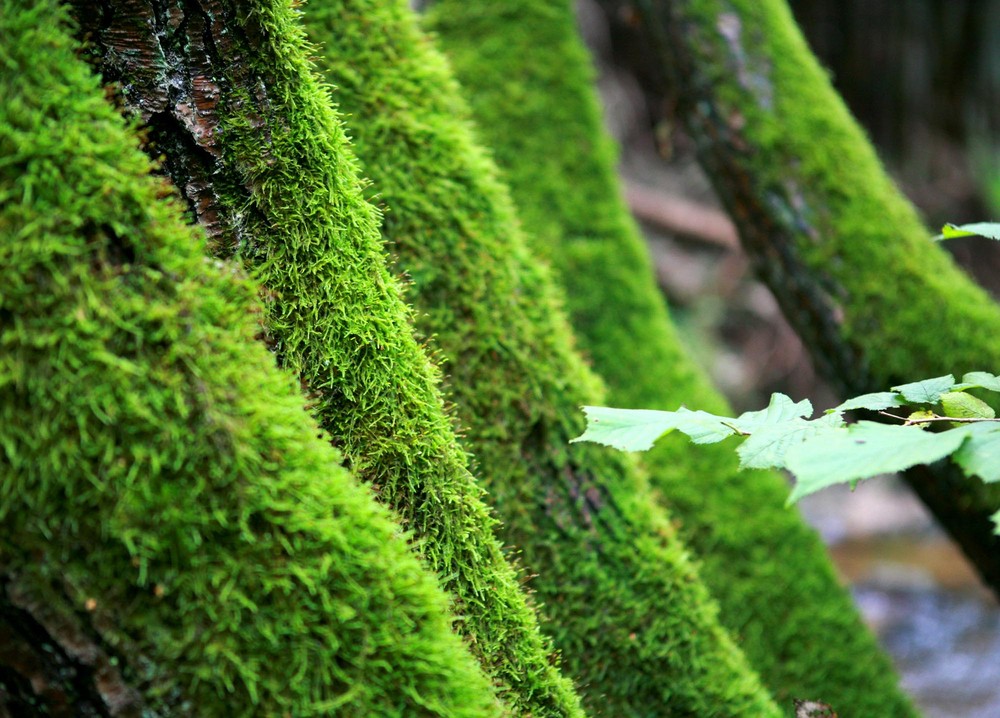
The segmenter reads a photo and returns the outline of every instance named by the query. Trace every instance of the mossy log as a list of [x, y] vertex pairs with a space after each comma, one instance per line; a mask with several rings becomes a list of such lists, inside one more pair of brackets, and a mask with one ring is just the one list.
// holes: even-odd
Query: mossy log
[[496, 521], [485, 506], [438, 390], [439, 375], [414, 337], [398, 282], [389, 273], [379, 231], [379, 213], [365, 199], [354, 159], [327, 92], [312, 73], [298, 15], [280, 0], [111, 3], [95, 14], [86, 2], [76, 7], [105, 79], [120, 83], [123, 103], [148, 125], [150, 152], [164, 155], [164, 165], [198, 222], [207, 230], [216, 257], [237, 259], [265, 287], [264, 337], [282, 365], [299, 374], [314, 413], [352, 467], [419, 540], [419, 551], [454, 599], [460, 629], [513, 713], [541, 716], [577, 714], [577, 698], [555, 667], [517, 574], [507, 562], [493, 531]]
[[408, 296], [416, 305], [416, 322], [445, 362], [448, 391], [488, 491], [503, 522], [502, 534], [534, 577], [530, 584], [542, 606], [543, 625], [561, 651], [564, 671], [577, 680], [588, 708], [595, 714], [612, 716], [683, 715], [767, 716], [780, 714], [718, 623], [715, 608], [666, 518], [654, 505], [649, 486], [628, 458], [615, 452], [567, 444], [583, 429], [579, 404], [602, 401], [602, 388], [578, 356], [549, 272], [528, 251], [506, 188], [497, 180], [495, 166], [473, 139], [467, 109], [441, 56], [420, 31], [404, 0], [319, 0], [306, 7], [305, 20], [357, 150], [378, 200], [387, 206], [383, 233], [396, 256], [396, 266], [411, 278]]
[[[726, 403], [683, 349], [657, 288], [643, 242], [623, 203], [614, 170], [614, 147], [604, 132], [588, 54], [577, 35], [571, 2], [438, 0], [428, 17], [449, 54], [475, 113], [482, 138], [492, 146], [535, 247], [550, 258], [567, 293], [572, 320], [583, 347], [609, 387], [608, 401], [619, 407], [674, 409], [680, 404], [725, 414]], [[914, 711], [899, 689], [891, 665], [861, 621], [847, 592], [840, 586], [821, 542], [795, 511], [784, 506], [789, 491], [784, 478], [771, 472], [740, 472], [731, 447], [691, 447], [686, 438], [667, 437], [643, 459], [653, 483], [681, 522], [680, 533], [700, 558], [700, 573], [720, 603], [721, 618], [781, 704], [791, 707], [791, 698], [815, 697], [830, 702], [844, 715], [910, 716]]]
[[187, 226], [164, 181], [151, 175], [151, 164], [83, 60], [55, 1], [0, 1], [0, 361], [0, 714], [8, 716], [415, 716], [486, 718], [503, 714], [490, 683], [451, 626], [448, 597], [409, 549], [407, 535], [348, 472], [305, 408], [296, 377], [279, 370], [256, 335], [262, 310], [254, 287], [234, 265], [207, 259], [203, 234]]
[[[944, 374], [998, 369], [1000, 348], [993, 337], [1000, 333], [1000, 307], [953, 264], [885, 173], [871, 145], [848, 112], [806, 44], [783, 0], [675, 0], [631, 2], [644, 19], [630, 23], [634, 42], [643, 42], [656, 61], [641, 74], [652, 91], [670, 94], [698, 148], [699, 159], [738, 228], [744, 248], [810, 352], [817, 369], [846, 396], [885, 390], [894, 385]], [[994, 592], [1000, 590], [1000, 542], [990, 518], [1000, 504], [1000, 491], [945, 464], [906, 472], [907, 481], [962, 549]], [[604, 0], [613, 17], [632, 17], [615, 0]]]

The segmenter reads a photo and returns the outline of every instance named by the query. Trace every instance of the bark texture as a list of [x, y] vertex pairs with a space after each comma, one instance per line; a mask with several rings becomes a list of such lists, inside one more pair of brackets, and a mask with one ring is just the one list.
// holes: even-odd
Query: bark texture
[[483, 502], [438, 391], [439, 375], [414, 337], [398, 283], [387, 270], [377, 212], [364, 198], [353, 154], [326, 92], [311, 71], [297, 14], [279, 0], [241, 2], [181, 0], [169, 3], [126, 2], [104, 5], [98, 14], [82, 3], [77, 11], [106, 79], [121, 82], [124, 103], [150, 127], [150, 151], [166, 155], [166, 167], [199, 223], [206, 228], [216, 257], [235, 258], [265, 286], [265, 338], [282, 364], [299, 374], [315, 414], [353, 468], [418, 538], [421, 554], [453, 596], [459, 627], [512, 712], [540, 716], [577, 714], [579, 700], [559, 673], [520, 584], [521, 577], [508, 565], [493, 531], [496, 522]]
[[[635, 18], [637, 9], [643, 21], [630, 23], [633, 42], [644, 42], [656, 61], [643, 75], [651, 88], [671, 96], [697, 146], [701, 162], [738, 227], [743, 245], [825, 377], [846, 395], [886, 390], [894, 385], [943, 374], [995, 369], [1000, 363], [1000, 350], [993, 338], [1000, 329], [1000, 308], [932, 242], [918, 215], [889, 180], [868, 141], [830, 85], [830, 80], [809, 51], [783, 0], [755, 2], [704, 0], [623, 3], [610, 0], [604, 4], [614, 16]], [[906, 479], [943, 526], [952, 535], [994, 592], [1000, 587], [1000, 543], [989, 517], [1000, 504], [1000, 490], [963, 477], [949, 465], [908, 471]]]
[[502, 712], [487, 678], [452, 628], [447, 597], [410, 551], [405, 533], [346, 470], [304, 407], [296, 378], [279, 370], [255, 336], [262, 311], [254, 287], [234, 266], [204, 257], [204, 237], [186, 225], [172, 197], [83, 60], [55, 2], [2, 0], [0, 9], [0, 157], [0, 554], [0, 714], [12, 716], [429, 716], [499, 717]]
[[601, 402], [602, 388], [573, 349], [571, 334], [549, 273], [528, 251], [507, 192], [483, 149], [473, 141], [467, 109], [441, 56], [417, 28], [414, 17], [402, 0], [321, 0], [306, 8], [305, 21], [349, 126], [359, 157], [387, 214], [383, 232], [396, 255], [397, 264], [412, 280], [408, 295], [416, 303], [416, 322], [446, 362], [447, 386], [484, 481], [503, 522], [502, 534], [534, 577], [530, 584], [543, 607], [543, 625], [561, 651], [564, 670], [578, 681], [589, 711], [607, 716], [684, 715], [768, 716], [779, 712], [717, 621], [716, 609], [664, 514], [656, 507], [648, 484], [629, 459], [617, 452], [567, 443], [583, 429], [579, 404]]
[[[680, 405], [726, 414], [729, 409], [703, 373], [684, 352], [657, 289], [641, 237], [624, 206], [614, 170], [614, 150], [602, 127], [589, 59], [576, 31], [571, 3], [507, 0], [502, 2], [438, 0], [429, 16], [452, 60], [473, 107], [482, 137], [492, 146], [537, 249], [549, 256], [566, 291], [573, 323], [583, 347], [609, 386], [608, 403], [636, 408], [673, 409]], [[819, 698], [832, 704], [844, 715], [909, 716], [914, 710], [898, 688], [896, 676], [837, 579], [820, 540], [785, 503], [789, 489], [783, 477], [766, 471], [740, 472], [731, 446], [691, 446], [685, 437], [663, 437], [654, 451], [641, 455], [651, 481], [680, 522], [680, 533], [700, 559], [700, 573], [722, 607], [720, 616], [776, 698], [790, 713], [793, 698]]]

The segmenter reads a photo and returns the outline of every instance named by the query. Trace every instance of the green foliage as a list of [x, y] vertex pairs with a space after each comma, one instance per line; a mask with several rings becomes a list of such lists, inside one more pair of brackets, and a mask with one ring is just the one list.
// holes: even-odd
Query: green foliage
[[1000, 241], [1000, 223], [993, 223], [981, 222], [962, 225], [946, 224], [942, 229], [942, 233], [934, 238], [937, 240], [943, 240], [962, 237], [975, 236], [979, 236]]
[[[789, 502], [834, 484], [853, 482], [883, 473], [898, 472], [919, 464], [928, 464], [951, 456], [969, 477], [977, 476], [987, 482], [1000, 482], [1000, 425], [990, 404], [969, 393], [970, 389], [1000, 393], [1000, 377], [984, 372], [969, 372], [957, 384], [952, 374], [893, 387], [892, 391], [868, 394], [850, 399], [816, 419], [809, 419], [814, 410], [807, 400], [795, 404], [784, 394], [774, 393], [767, 408], [733, 418], [680, 408], [676, 411], [629, 410], [600, 407], [583, 407], [589, 423], [585, 433], [573, 441], [592, 441], [628, 451], [645, 451], [661, 436], [676, 430], [689, 436], [694, 443], [714, 443], [735, 435], [746, 439], [737, 450], [743, 468], [785, 468], [798, 478]], [[897, 424], [862, 421], [849, 424], [843, 414], [859, 410], [875, 411]], [[903, 413], [889, 413], [887, 409], [904, 409]]]
[[[305, 411], [297, 379], [277, 369], [272, 355], [255, 339], [261, 314], [255, 287], [235, 266], [204, 257], [204, 236], [188, 227], [162, 182], [83, 61], [55, 1], [1, 0], [0, 7], [0, 290], [0, 560], [4, 598], [30, 596], [70, 646], [57, 646], [29, 632], [37, 650], [68, 655], [95, 670], [76, 673], [69, 662], [59, 680], [110, 697], [109, 713], [135, 715], [266, 716], [499, 716], [493, 688], [453, 629], [447, 597], [409, 549], [409, 537], [340, 464], [341, 457]], [[54, 680], [52, 704], [23, 715], [76, 714]], [[10, 665], [33, 669], [14, 638]], [[5, 630], [34, 630], [5, 615]], [[94, 644], [110, 655], [110, 664], [95, 663]], [[118, 676], [139, 695], [118, 689]]]

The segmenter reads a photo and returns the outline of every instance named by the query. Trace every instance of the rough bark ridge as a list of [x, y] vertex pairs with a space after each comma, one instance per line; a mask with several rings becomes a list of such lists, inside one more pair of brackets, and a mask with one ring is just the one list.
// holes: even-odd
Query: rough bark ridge
[[0, 149], [0, 558], [0, 714], [16, 716], [206, 716], [417, 715], [497, 717], [502, 713], [490, 684], [451, 626], [447, 597], [410, 551], [400, 527], [347, 472], [304, 408], [297, 380], [275, 368], [273, 358], [255, 338], [261, 313], [255, 288], [230, 265], [206, 260], [203, 236], [186, 226], [163, 181], [150, 176], [151, 167], [64, 29], [62, 13], [54, 2], [2, 0], [0, 9]]
[[[622, 8], [635, 6], [644, 20], [631, 23], [632, 41], [644, 42], [657, 59], [656, 73], [643, 75], [652, 90], [670, 94], [698, 146], [700, 160], [739, 229], [744, 246], [825, 376], [847, 395], [886, 390], [892, 385], [943, 374], [995, 369], [1000, 363], [1000, 349], [993, 339], [1000, 330], [1000, 309], [935, 246], [911, 205], [901, 196], [807, 47], [784, 2], [775, 0], [757, 2], [705, 0], [624, 3], [608, 0], [602, 3], [614, 17], [636, 17]], [[995, 591], [1000, 587], [1000, 543], [989, 517], [1000, 504], [1000, 491], [945, 466], [907, 472], [907, 480]]]
[[474, 142], [466, 108], [443, 60], [416, 26], [415, 18], [402, 0], [321, 0], [306, 7], [305, 21], [344, 114], [361, 161], [387, 211], [383, 232], [397, 256], [397, 266], [413, 278], [408, 294], [419, 310], [414, 319], [446, 360], [449, 393], [503, 524], [503, 539], [518, 548], [520, 559], [535, 576], [530, 584], [543, 606], [543, 625], [561, 651], [564, 670], [578, 680], [588, 709], [608, 716], [697, 715], [763, 716], [780, 714], [719, 625], [716, 611], [665, 516], [656, 508], [647, 482], [622, 453], [567, 444], [583, 428], [579, 404], [601, 402], [602, 389], [572, 348], [572, 337], [549, 274], [528, 251], [508, 195], [483, 149]]
[[[492, 145], [535, 246], [550, 256], [568, 293], [568, 304], [580, 341], [609, 386], [609, 403], [638, 408], [675, 408], [681, 404], [726, 414], [725, 402], [683, 350], [657, 290], [643, 243], [621, 200], [614, 169], [614, 149], [603, 131], [589, 59], [576, 31], [571, 4], [538, 1], [468, 2], [439, 0], [429, 15], [453, 61], [475, 112], [482, 136]], [[683, 438], [662, 440], [656, 450], [642, 456], [652, 483], [665, 496], [672, 513], [681, 520], [680, 532], [702, 562], [698, 570], [720, 604], [722, 619], [780, 703], [791, 708], [791, 698], [822, 697], [846, 715], [912, 716], [908, 700], [898, 690], [892, 667], [862, 623], [848, 595], [839, 584], [821, 543], [795, 512], [783, 506], [789, 490], [783, 477], [768, 472], [739, 472], [731, 447], [693, 447]]]
[[515, 572], [507, 563], [492, 530], [495, 524], [468, 469], [469, 459], [457, 443], [437, 387], [438, 375], [412, 334], [409, 311], [387, 269], [378, 226], [378, 213], [364, 199], [353, 156], [326, 92], [312, 75], [296, 13], [279, 1], [236, 2], [181, 0], [175, 3], [118, 3], [105, 5], [100, 14], [81, 4], [78, 12], [95, 47], [95, 57], [107, 79], [120, 81], [125, 104], [150, 124], [151, 152], [165, 154], [170, 175], [211, 237], [213, 252], [222, 257], [237, 256], [265, 288], [265, 335], [281, 363], [299, 373], [315, 414], [354, 468], [420, 539], [420, 551], [454, 597], [459, 626], [512, 711], [539, 716], [576, 714], [579, 701], [553, 663]]

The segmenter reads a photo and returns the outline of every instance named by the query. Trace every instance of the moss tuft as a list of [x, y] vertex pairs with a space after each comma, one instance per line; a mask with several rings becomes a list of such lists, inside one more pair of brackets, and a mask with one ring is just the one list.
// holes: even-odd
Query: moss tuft
[[[225, 259], [236, 257], [267, 291], [263, 317], [268, 341], [282, 365], [296, 372], [309, 393], [313, 412], [355, 471], [418, 539], [419, 551], [453, 597], [459, 628], [512, 712], [540, 716], [576, 713], [576, 699], [553, 664], [517, 574], [508, 564], [493, 531], [496, 524], [468, 467], [470, 459], [458, 444], [439, 391], [439, 374], [412, 333], [412, 312], [402, 300], [400, 286], [388, 269], [379, 229], [380, 214], [365, 199], [353, 154], [325, 87], [313, 76], [298, 14], [280, 0], [256, 0], [252, 3], [218, 2], [217, 23], [187, 36], [204, 18], [195, 12], [181, 25], [162, 18], [165, 37], [152, 40], [170, 58], [195, 46], [209, 32], [215, 42], [204, 44], [210, 63], [195, 55], [172, 61], [184, 76], [175, 84], [210, 82], [218, 91], [203, 106], [202, 124], [213, 122], [212, 133], [189, 132], [186, 144], [209, 143], [202, 159], [211, 164], [210, 184], [219, 202], [211, 219], [218, 229], [214, 252]], [[184, 166], [184, 141], [166, 146], [167, 167]], [[106, 46], [103, 63], [113, 67], [120, 55]], [[125, 93], [138, 112], [144, 103]], [[173, 77], [156, 80], [173, 88]], [[176, 181], [176, 185], [190, 192], [190, 183]]]

